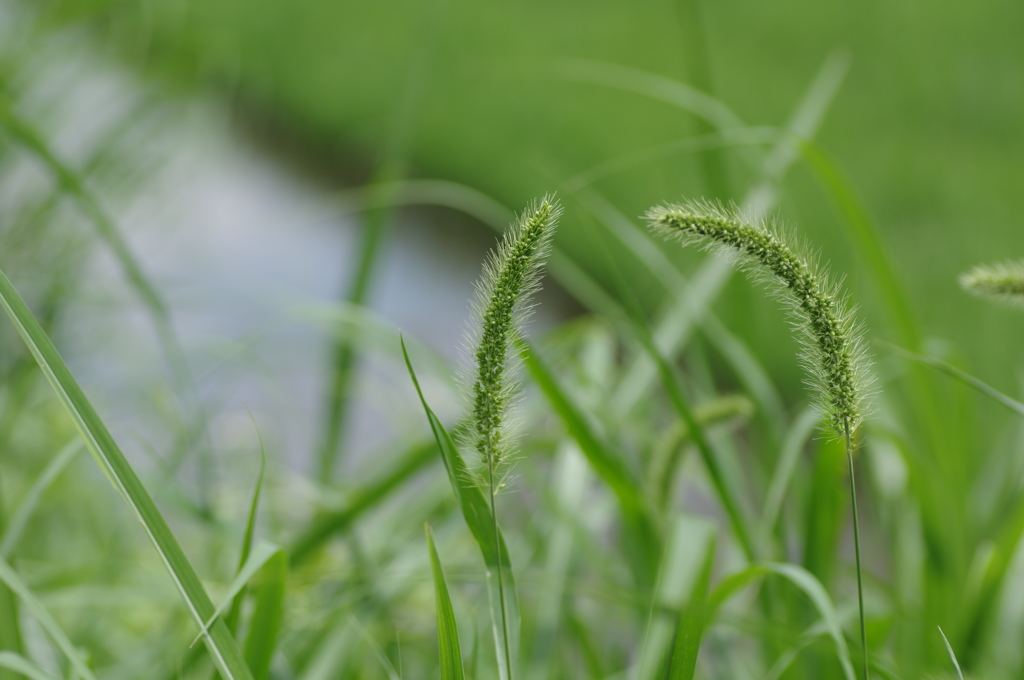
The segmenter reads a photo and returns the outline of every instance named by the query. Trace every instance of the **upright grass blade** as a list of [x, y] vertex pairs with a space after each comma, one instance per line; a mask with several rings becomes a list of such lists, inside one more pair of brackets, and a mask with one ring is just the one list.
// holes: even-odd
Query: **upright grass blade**
[[49, 673], [19, 654], [8, 651], [0, 651], [0, 669], [6, 669], [15, 673], [20, 674], [32, 680], [62, 680], [59, 678]]
[[691, 591], [690, 595], [680, 613], [671, 660], [668, 671], [667, 680], [693, 680], [699, 650], [705, 627], [705, 620], [710, 582], [716, 554], [713, 538], [707, 550], [699, 576]]
[[644, 591], [653, 586], [661, 554], [661, 541], [640, 483], [623, 461], [599, 438], [578, 408], [570, 399], [536, 352], [523, 339], [518, 344], [520, 355], [530, 375], [554, 409], [598, 476], [609, 486], [616, 497], [626, 526], [624, 541], [637, 584]]
[[[487, 570], [493, 634], [498, 662], [500, 680], [514, 680], [518, 675], [520, 619], [516, 584], [506, 544], [500, 529], [495, 531], [496, 524], [490, 506], [481, 489], [471, 481], [472, 476], [452, 438], [426, 402], [402, 340], [402, 346], [406, 364], [443, 458], [457, 503], [471, 532], [480, 548]], [[496, 578], [500, 572], [502, 579]]]
[[288, 571], [288, 559], [285, 551], [281, 550], [274, 553], [259, 572], [259, 577], [254, 587], [256, 604], [251, 619], [244, 649], [245, 660], [251, 670], [255, 680], [265, 680], [269, 677], [271, 661], [278, 645], [279, 636], [284, 624], [284, 609]]
[[[16, 656], [24, 651], [24, 647], [19, 616], [19, 603], [16, 595], [7, 585], [0, 581], [0, 654], [9, 653]], [[0, 531], [5, 527], [3, 488], [0, 482]], [[15, 673], [0, 665], [0, 680], [17, 680]], [[0, 558], [4, 558], [4, 554], [0, 552]]]
[[465, 676], [457, 623], [442, 567], [433, 538], [433, 533], [429, 525], [425, 525], [425, 531], [431, 563], [435, 592], [437, 612], [441, 680], [464, 680]]
[[[251, 501], [236, 573], [240, 573], [247, 561], [251, 551], [255, 528], [258, 505], [266, 466], [266, 453], [262, 437], [250, 410], [249, 414], [253, 422], [259, 443], [260, 453], [260, 466]], [[230, 611], [225, 620], [226, 624], [233, 635], [236, 633], [244, 596], [241, 590], [233, 598]]]
[[7, 561], [0, 557], [0, 580], [17, 595], [29, 613], [34, 617], [53, 640], [75, 670], [83, 680], [97, 680], [95, 676], [82, 657], [80, 652], [67, 637], [63, 630], [38, 599], [24, 583]]
[[[16, 327], [64, 407], [71, 417], [98, 464], [138, 518], [168, 570], [184, 600], [191, 617], [200, 628], [215, 610], [195, 572], [160, 512], [56, 350], [4, 273], [0, 270], [0, 303]], [[205, 639], [207, 647], [222, 676], [229, 680], [251, 680], [251, 675], [233, 638], [222, 621], [217, 621]]]
[[638, 680], [685, 677], [687, 666], [691, 677], [702, 632], [710, 571], [715, 552], [715, 529], [706, 522], [678, 516], [671, 526], [659, 571], [658, 581], [650, 606], [650, 617], [642, 645], [642, 652], [639, 667], [634, 677]]

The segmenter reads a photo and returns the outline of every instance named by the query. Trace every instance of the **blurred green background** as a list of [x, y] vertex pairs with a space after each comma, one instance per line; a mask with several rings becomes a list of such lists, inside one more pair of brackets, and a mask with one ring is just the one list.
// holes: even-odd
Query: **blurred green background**
[[[845, 171], [877, 223], [927, 334], [951, 340], [978, 373], [1004, 390], [1016, 391], [1024, 319], [970, 299], [957, 287], [956, 275], [972, 264], [1024, 255], [1021, 215], [1024, 137], [1024, 51], [1020, 43], [1024, 7], [1014, 2], [917, 2], [817, 3], [794, 0], [772, 3], [659, 1], [478, 3], [455, 0], [361, 3], [298, 0], [291, 2], [227, 0], [93, 2], [44, 2], [40, 26], [72, 24], [90, 30], [117, 59], [180, 92], [214, 91], [235, 105], [239, 124], [273, 148], [343, 185], [395, 176], [451, 179], [472, 186], [512, 207], [545, 192], [561, 190], [569, 208], [558, 242], [595, 272], [602, 269], [593, 230], [562, 185], [568, 178], [599, 164], [711, 129], [697, 118], [659, 100], [566, 76], [568, 60], [586, 60], [624, 66], [692, 84], [713, 94], [750, 126], [783, 125], [824, 61], [837, 50], [850, 59], [847, 74], [816, 138]], [[626, 216], [636, 216], [655, 203], [691, 196], [741, 201], [752, 173], [735, 150], [708, 157], [692, 153], [633, 165], [597, 180], [593, 186]], [[876, 293], [862, 275], [836, 207], [800, 163], [787, 177], [780, 215], [818, 248], [837, 273], [851, 272], [848, 281], [874, 335], [894, 339], [878, 316]], [[723, 295], [723, 314], [741, 334], [770, 331], [754, 348], [773, 366], [789, 366], [790, 346], [775, 313], [736, 295]]]

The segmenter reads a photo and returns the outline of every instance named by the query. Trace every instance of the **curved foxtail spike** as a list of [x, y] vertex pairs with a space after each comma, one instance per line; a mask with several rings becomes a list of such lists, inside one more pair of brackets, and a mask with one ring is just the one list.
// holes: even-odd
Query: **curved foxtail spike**
[[562, 208], [552, 197], [546, 196], [527, 207], [507, 233], [499, 247], [486, 261], [482, 278], [478, 281], [475, 307], [478, 320], [475, 343], [472, 351], [476, 372], [469, 381], [473, 402], [470, 433], [468, 437], [481, 460], [483, 481], [495, 491], [498, 485], [491, 480], [500, 480], [502, 471], [510, 456], [510, 446], [505, 417], [517, 391], [518, 382], [509, 375], [509, 348], [520, 333], [520, 326], [530, 312], [530, 297], [538, 289], [542, 267], [549, 250], [556, 223]]
[[728, 210], [720, 205], [706, 202], [691, 202], [686, 204], [654, 207], [645, 215], [652, 229], [663, 235], [681, 240], [685, 244], [701, 241], [708, 245], [737, 253], [751, 271], [773, 284], [789, 307], [804, 348], [802, 357], [811, 377], [808, 384], [815, 390], [818, 404], [839, 436], [855, 431], [862, 421], [866, 410], [869, 361], [865, 352], [860, 328], [853, 323], [851, 306], [811, 258], [800, 255], [774, 227], [759, 221], [751, 222], [743, 218], [736, 209]]
[[1019, 306], [1024, 306], [1024, 260], [990, 265], [979, 265], [959, 277], [959, 282], [964, 289], [981, 296], [990, 297]]

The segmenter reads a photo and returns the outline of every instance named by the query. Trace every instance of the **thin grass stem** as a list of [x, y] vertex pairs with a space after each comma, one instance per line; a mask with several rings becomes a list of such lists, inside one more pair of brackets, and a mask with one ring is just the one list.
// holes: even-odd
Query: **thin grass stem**
[[844, 418], [844, 437], [848, 462], [852, 511], [858, 598], [860, 633], [863, 658], [863, 680], [868, 680], [869, 676], [868, 668], [869, 664], [864, 607], [859, 525], [851, 432], [849, 418]]

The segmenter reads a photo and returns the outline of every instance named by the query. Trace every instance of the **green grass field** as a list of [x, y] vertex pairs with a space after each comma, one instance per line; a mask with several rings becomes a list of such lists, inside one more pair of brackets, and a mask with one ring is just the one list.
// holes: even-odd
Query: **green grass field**
[[[706, 679], [1017, 678], [1024, 672], [1024, 508], [1020, 381], [1024, 316], [1012, 303], [1024, 294], [1019, 265], [981, 271], [959, 281], [975, 265], [1022, 260], [1023, 57], [1017, 44], [1021, 5], [892, 2], [830, 7], [808, 2], [525, 2], [497, 5], [448, 0], [391, 3], [143, 0], [25, 3], [8, 0], [0, 61], [0, 388], [0, 678], [287, 678]], [[233, 440], [216, 434], [220, 403], [203, 390], [204, 371], [182, 346], [182, 310], [171, 307], [116, 216], [162, 162], [145, 146], [150, 132], [200, 96], [216, 102], [251, 145], [334, 195], [359, 222], [359, 240], [333, 313], [348, 320], [325, 335], [313, 446], [295, 454], [277, 434], [283, 414], [253, 413]], [[485, 267], [466, 366], [450, 365], [451, 347], [432, 347], [368, 312], [402, 223], [426, 219], [442, 239], [449, 222], [512, 238]], [[62, 111], [61, 82], [42, 67], [85, 55], [126, 70], [150, 89], [127, 114], [84, 142], [56, 132], [55, 119], [80, 118], [86, 131], [96, 111]], [[95, 357], [117, 373], [118, 345], [146, 337], [159, 379], [138, 387], [150, 422], [128, 422], [104, 378], [68, 368], [62, 356]], [[370, 452], [352, 443], [368, 356], [402, 379], [376, 386], [404, 419]], [[540, 272], [543, 283], [572, 295], [582, 312], [541, 335], [517, 332]], [[145, 330], [75, 326], [83, 301], [120, 305]], [[647, 221], [722, 245], [725, 253], [664, 242]], [[117, 273], [118, 296], [103, 298], [89, 266], [99, 256]], [[737, 206], [724, 215], [709, 207], [649, 209], [703, 198]], [[732, 251], [763, 275], [740, 275]], [[256, 379], [264, 366], [231, 358]]]

